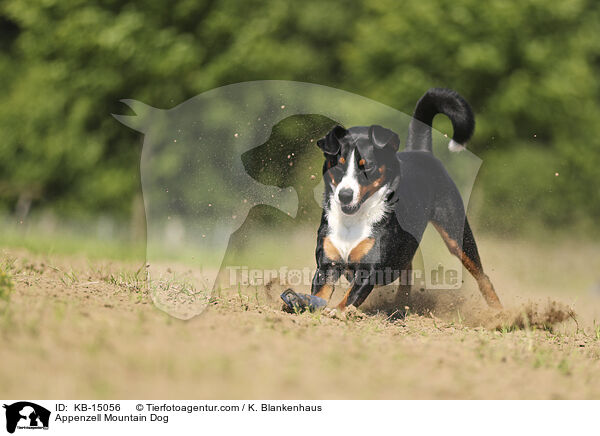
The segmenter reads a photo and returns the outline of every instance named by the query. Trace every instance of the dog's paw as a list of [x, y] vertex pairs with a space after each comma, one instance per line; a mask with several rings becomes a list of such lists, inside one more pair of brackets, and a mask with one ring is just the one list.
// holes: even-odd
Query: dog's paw
[[351, 320], [360, 320], [365, 318], [365, 314], [356, 307], [354, 305], [350, 305], [345, 309], [344, 314], [346, 319]]
[[322, 310], [322, 315], [329, 318], [336, 319], [341, 319], [341, 311], [336, 308], [332, 309], [332, 308], [327, 307]]

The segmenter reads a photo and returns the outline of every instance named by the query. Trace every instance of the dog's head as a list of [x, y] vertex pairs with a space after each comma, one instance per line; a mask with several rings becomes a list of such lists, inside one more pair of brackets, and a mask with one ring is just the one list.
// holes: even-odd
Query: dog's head
[[357, 212], [366, 201], [375, 194], [387, 188], [390, 181], [397, 175], [398, 165], [396, 156], [399, 146], [399, 138], [397, 134], [390, 130], [377, 125], [362, 126], [345, 129], [338, 125], [328, 133], [326, 137], [316, 142], [324, 153], [326, 158], [323, 169], [324, 180], [326, 187], [326, 195], [340, 205], [342, 212], [347, 215], [351, 215]]

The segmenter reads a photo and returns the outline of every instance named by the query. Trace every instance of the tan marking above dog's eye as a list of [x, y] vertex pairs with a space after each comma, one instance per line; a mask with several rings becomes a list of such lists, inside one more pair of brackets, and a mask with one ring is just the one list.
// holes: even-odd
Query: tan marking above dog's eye
[[366, 162], [365, 159], [360, 159], [358, 163], [359, 166], [364, 166]]
[[344, 157], [342, 157], [339, 159], [339, 163], [341, 164], [345, 164], [346, 161]]
[[384, 169], [384, 167], [381, 167], [377, 170], [379, 170], [379, 173], [383, 173]]

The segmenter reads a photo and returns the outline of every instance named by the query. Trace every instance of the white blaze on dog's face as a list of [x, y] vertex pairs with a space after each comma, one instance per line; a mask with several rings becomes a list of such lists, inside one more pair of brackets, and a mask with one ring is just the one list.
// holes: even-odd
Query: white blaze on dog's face
[[352, 150], [348, 159], [345, 173], [340, 182], [335, 189], [333, 197], [336, 202], [342, 206], [345, 206], [349, 208], [353, 208], [357, 206], [358, 202], [358, 197], [360, 186], [357, 177], [357, 164], [355, 158], [355, 151]]

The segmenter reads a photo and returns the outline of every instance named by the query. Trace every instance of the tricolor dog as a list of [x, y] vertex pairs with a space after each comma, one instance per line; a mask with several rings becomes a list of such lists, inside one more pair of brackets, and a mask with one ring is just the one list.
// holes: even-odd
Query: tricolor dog
[[[324, 154], [323, 174], [325, 189], [322, 218], [318, 232], [316, 254], [317, 270], [312, 282], [311, 295], [329, 301], [334, 290], [334, 285], [343, 273], [351, 283], [337, 307], [339, 311], [360, 306], [375, 287], [392, 283], [404, 271], [410, 271], [412, 261], [427, 224], [431, 222], [442, 237], [451, 253], [458, 257], [476, 280], [480, 290], [488, 305], [495, 308], [501, 308], [500, 300], [483, 268], [459, 191], [442, 164], [432, 153], [431, 127], [434, 116], [439, 113], [447, 115], [452, 122], [454, 133], [449, 145], [450, 151], [461, 151], [474, 130], [474, 118], [470, 106], [459, 94], [452, 90], [435, 88], [426, 92], [418, 102], [410, 125], [405, 149], [399, 153], [400, 142], [397, 133], [377, 125], [346, 128], [337, 126], [317, 143]], [[411, 285], [402, 284], [398, 294], [408, 294]], [[310, 305], [310, 299], [304, 298], [299, 305]]]

